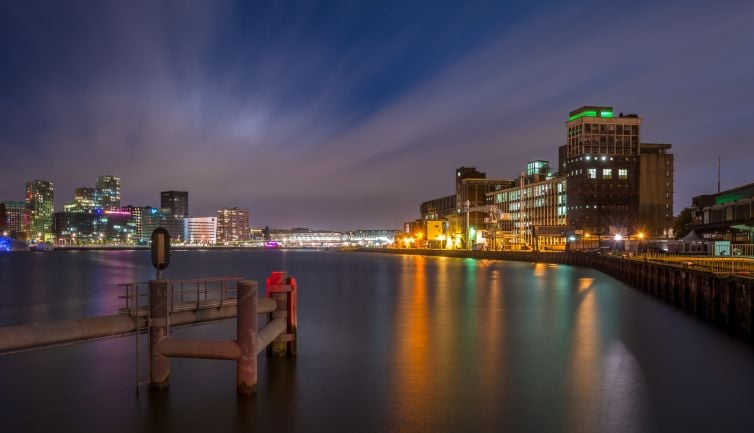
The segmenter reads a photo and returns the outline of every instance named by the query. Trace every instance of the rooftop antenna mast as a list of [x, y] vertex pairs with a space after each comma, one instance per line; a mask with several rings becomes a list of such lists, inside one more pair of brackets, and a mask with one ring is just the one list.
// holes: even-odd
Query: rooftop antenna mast
[[717, 173], [717, 191], [719, 194], [721, 189], [720, 186], [720, 156], [718, 156]]

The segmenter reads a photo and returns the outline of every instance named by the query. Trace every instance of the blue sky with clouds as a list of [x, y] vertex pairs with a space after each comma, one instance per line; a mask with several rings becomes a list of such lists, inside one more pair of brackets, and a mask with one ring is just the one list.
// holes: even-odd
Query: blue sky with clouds
[[93, 184], [95, 176], [106, 173], [121, 176], [123, 204], [156, 205], [161, 189], [189, 190], [192, 215], [208, 215], [221, 205], [248, 207], [255, 226], [309, 226], [327, 228], [395, 227], [418, 216], [418, 202], [451, 193], [455, 167], [473, 164], [493, 177], [514, 177], [530, 159], [557, 159], [557, 147], [564, 142], [567, 112], [581, 105], [606, 105], [644, 117], [643, 141], [672, 143], [676, 159], [676, 210], [689, 203], [692, 195], [712, 192], [716, 184], [716, 156], [723, 158], [723, 188], [754, 181], [754, 25], [754, 3], [747, 1], [688, 1], [656, 2], [480, 2], [243, 1], [5, 2], [0, 6], [0, 150], [4, 164], [0, 177], [0, 200], [23, 198], [23, 181], [37, 177], [55, 180], [57, 206], [71, 199], [74, 187]]

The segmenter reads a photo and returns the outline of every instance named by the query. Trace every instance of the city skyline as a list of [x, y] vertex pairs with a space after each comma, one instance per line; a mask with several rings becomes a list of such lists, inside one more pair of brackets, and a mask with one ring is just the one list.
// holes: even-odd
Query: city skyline
[[721, 6], [702, 2], [632, 2], [630, 7], [588, 1], [573, 5], [438, 4], [432, 7], [386, 4], [368, 6], [311, 4], [286, 7], [213, 2], [191, 8], [176, 4], [85, 5], [76, 3], [35, 8], [19, 4], [3, 4], [0, 21], [5, 43], [0, 49], [7, 65], [0, 73], [0, 145], [9, 162], [0, 176], [0, 200], [22, 200], [24, 182], [37, 178], [54, 180], [57, 208], [71, 199], [74, 188], [90, 184], [93, 177], [106, 172], [121, 177], [124, 184], [121, 204], [157, 204], [159, 191], [190, 191], [192, 215], [209, 215], [228, 205], [251, 209], [258, 224], [282, 227], [307, 226], [338, 229], [357, 226], [394, 227], [417, 214], [418, 201], [442, 195], [451, 186], [445, 174], [459, 166], [474, 166], [494, 177], [515, 177], [527, 160], [556, 160], [568, 111], [583, 105], [605, 105], [644, 117], [643, 131], [656, 142], [672, 144], [676, 158], [675, 213], [691, 204], [691, 196], [716, 192], [717, 156], [722, 158], [722, 190], [752, 182], [746, 151], [751, 145], [754, 89], [745, 81], [754, 74], [754, 30], [750, 27], [754, 6], [742, 1]]

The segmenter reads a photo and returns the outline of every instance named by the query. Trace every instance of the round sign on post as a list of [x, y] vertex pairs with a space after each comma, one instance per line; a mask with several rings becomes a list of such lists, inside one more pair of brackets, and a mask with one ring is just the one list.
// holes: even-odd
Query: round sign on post
[[158, 271], [162, 271], [168, 267], [170, 259], [170, 234], [164, 227], [158, 227], [153, 232], [151, 236], [151, 260], [153, 265]]

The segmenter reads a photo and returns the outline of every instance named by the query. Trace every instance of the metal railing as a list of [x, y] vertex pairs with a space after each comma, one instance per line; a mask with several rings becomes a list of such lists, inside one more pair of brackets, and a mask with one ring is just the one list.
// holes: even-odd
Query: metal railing
[[[169, 313], [204, 308], [219, 307], [236, 304], [236, 283], [244, 278], [236, 276], [175, 280], [168, 280], [168, 291]], [[124, 283], [117, 285], [124, 288], [125, 294], [121, 298], [125, 299], [125, 307], [120, 309], [121, 313], [129, 314], [133, 317], [147, 315], [148, 307], [148, 282], [134, 282], [132, 283]]]
[[[194, 310], [205, 308], [219, 308], [224, 306], [237, 304], [237, 282], [244, 278], [235, 276], [216, 277], [195, 279], [167, 280], [168, 289], [167, 296], [168, 310], [170, 314], [181, 311]], [[135, 325], [135, 339], [136, 353], [135, 378], [137, 395], [141, 386], [149, 383], [150, 367], [147, 347], [148, 341], [141, 341], [140, 334], [148, 332], [150, 324], [149, 301], [149, 282], [136, 282], [132, 283], [124, 283], [117, 285], [124, 288], [126, 294], [120, 298], [125, 299], [125, 307], [120, 309], [120, 313], [129, 315], [133, 318]]]
[[628, 258], [636, 260], [649, 260], [655, 262], [671, 264], [676, 266], [706, 270], [711, 272], [723, 274], [746, 274], [750, 275], [754, 274], [754, 258], [743, 256], [706, 256], [660, 253], [640, 253], [632, 255]]
[[731, 252], [732, 256], [754, 258], [754, 244], [731, 244]]

